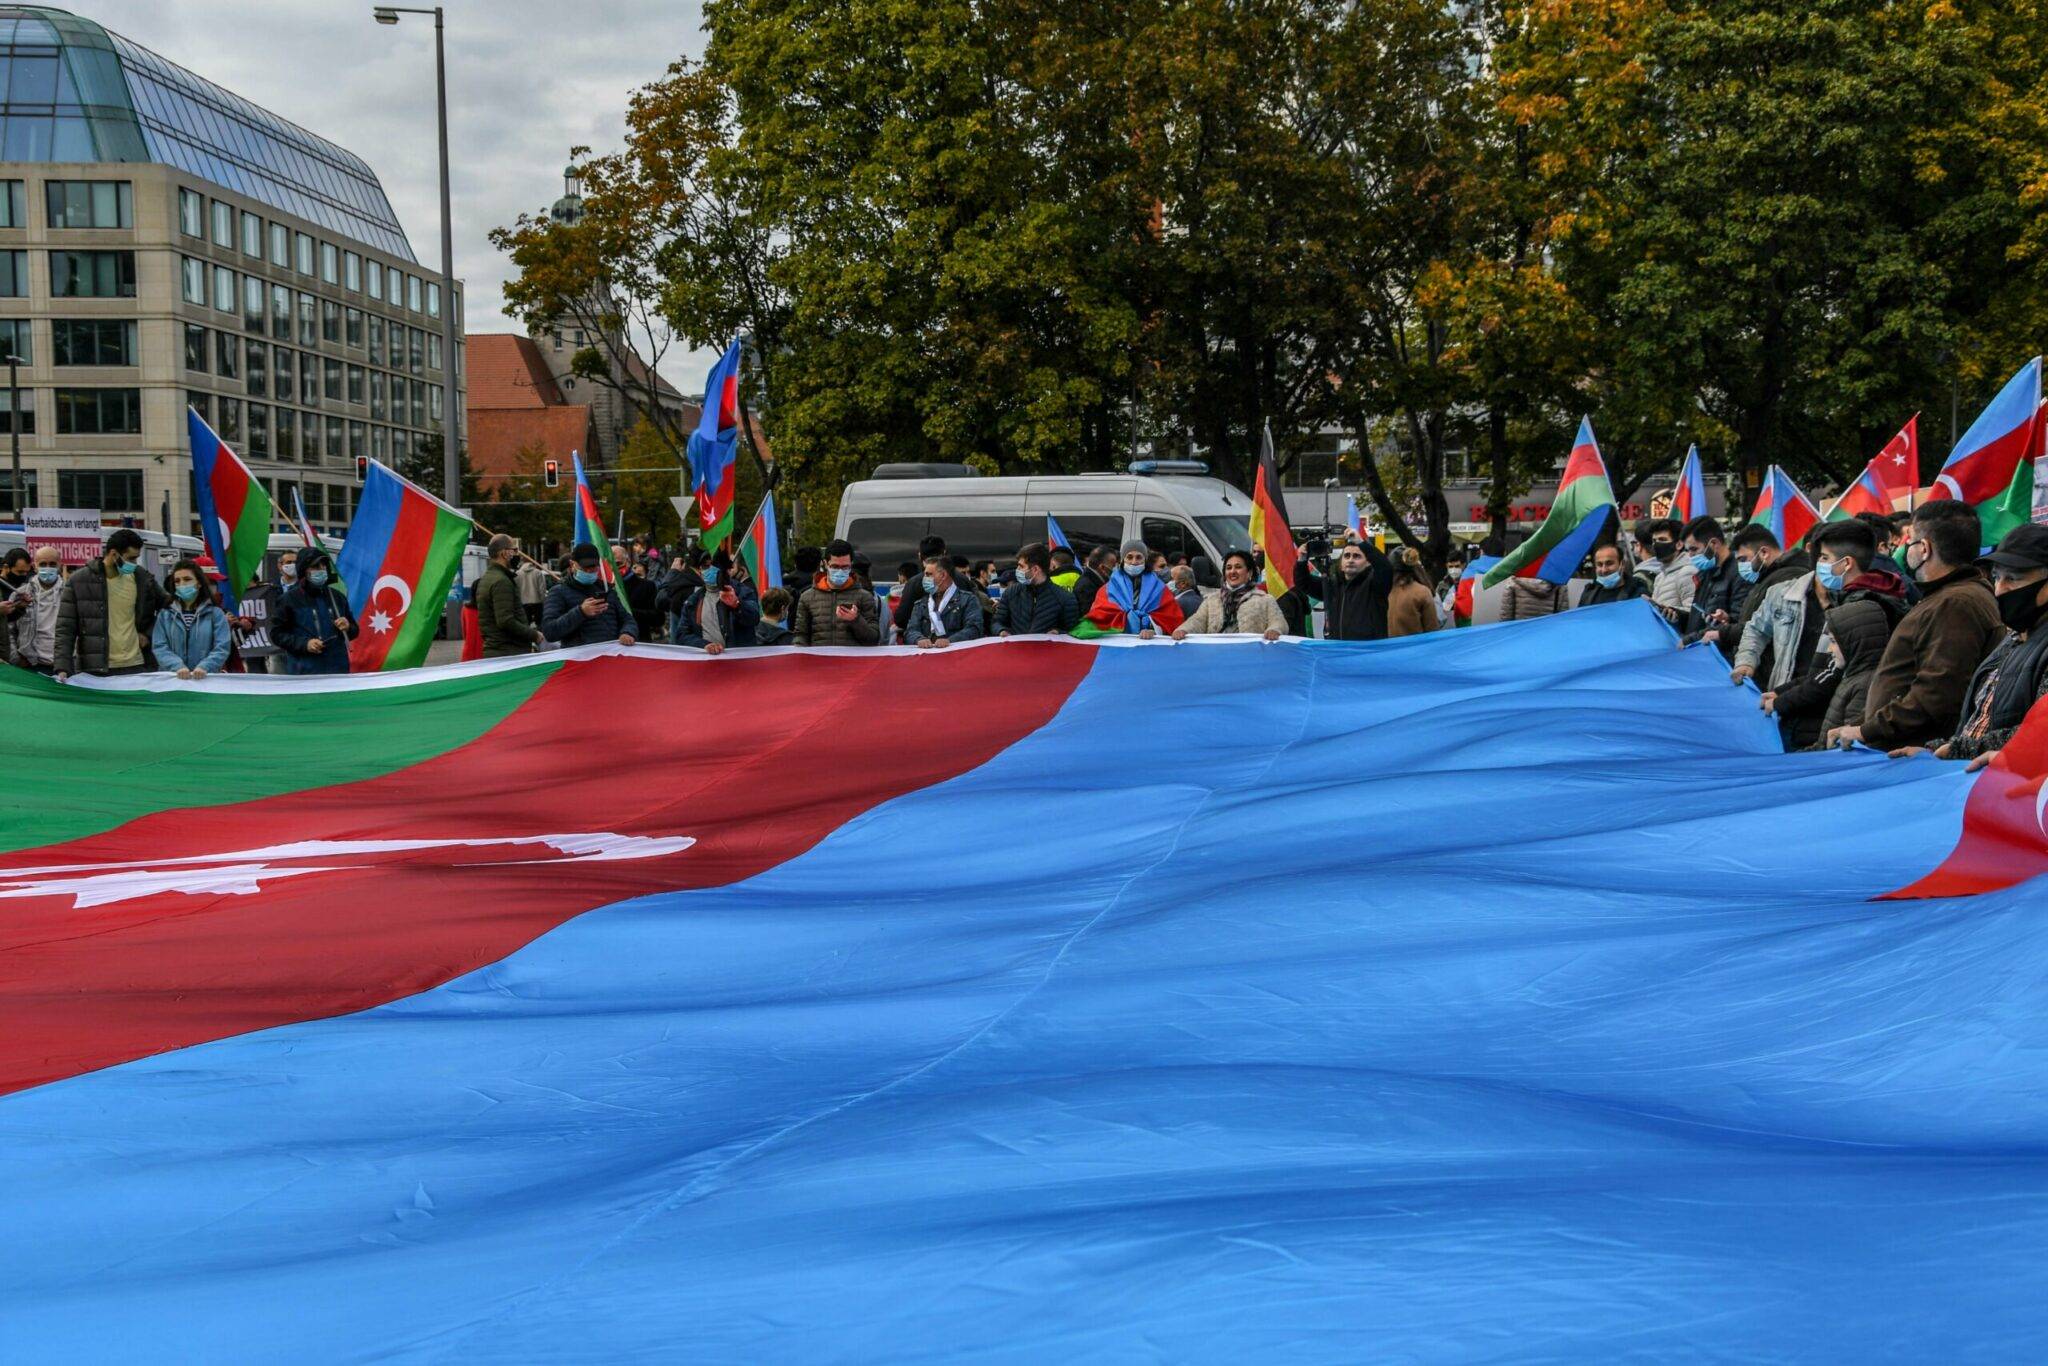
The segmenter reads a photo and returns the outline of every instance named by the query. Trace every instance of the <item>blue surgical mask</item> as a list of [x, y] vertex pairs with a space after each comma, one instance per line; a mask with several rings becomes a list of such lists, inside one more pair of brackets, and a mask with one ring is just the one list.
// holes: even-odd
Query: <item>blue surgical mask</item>
[[319, 587], [326, 585], [329, 577], [328, 572], [324, 569], [317, 569], [310, 572], [307, 576], [308, 581], [312, 586]]
[[1715, 569], [1717, 562], [1711, 555], [1702, 553], [1691, 556], [1691, 565], [1697, 572], [1703, 574], [1711, 572]]
[[1597, 575], [1596, 581], [1601, 588], [1611, 589], [1618, 587], [1623, 576], [1618, 572]]
[[174, 594], [181, 602], [188, 603], [195, 601], [198, 595], [198, 588], [196, 584], [179, 584], [174, 589]]
[[707, 566], [700, 572], [705, 585], [715, 585], [718, 580], [718, 570], [714, 567]]
[[827, 581], [834, 588], [844, 587], [849, 583], [852, 575], [850, 568], [832, 567], [827, 570]]
[[574, 573], [573, 578], [579, 585], [588, 586], [594, 584], [597, 580], [598, 574], [593, 570], [578, 569]]
[[1126, 564], [1123, 567], [1126, 574], [1133, 578], [1137, 578], [1142, 577], [1145, 572], [1145, 568], [1142, 564], [1136, 565]]
[[52, 585], [58, 582], [60, 575], [60, 570], [55, 567], [44, 567], [37, 570], [37, 578], [45, 585]]
[[936, 584], [934, 578], [929, 575], [924, 575], [921, 581], [922, 590], [927, 594], [932, 594], [936, 592]]
[[1753, 561], [1745, 560], [1738, 560], [1737, 565], [1738, 574], [1743, 581], [1753, 584], [1758, 581], [1760, 574], [1758, 567]]
[[1840, 570], [1838, 562], [1825, 562], [1816, 566], [1816, 575], [1820, 584], [1830, 592], [1839, 592], [1845, 585], [1845, 577]]
[[123, 560], [118, 563], [118, 573], [125, 575], [134, 575], [137, 571], [137, 563], [134, 561]]

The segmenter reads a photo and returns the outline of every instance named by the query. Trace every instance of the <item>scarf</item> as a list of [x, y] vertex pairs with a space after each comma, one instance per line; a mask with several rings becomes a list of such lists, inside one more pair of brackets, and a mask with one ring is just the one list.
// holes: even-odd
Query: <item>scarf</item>
[[1238, 588], [1226, 588], [1222, 595], [1222, 613], [1221, 632], [1232, 633], [1236, 630], [1239, 609], [1243, 603], [1259, 586], [1255, 579]]
[[1101, 590], [1126, 617], [1126, 631], [1136, 633], [1151, 628], [1153, 615], [1165, 595], [1164, 586], [1155, 574], [1148, 572], [1135, 581], [1119, 567]]
[[951, 602], [958, 590], [958, 582], [951, 582], [943, 595], [935, 600], [928, 594], [922, 604], [926, 609], [931, 625], [931, 633], [936, 638], [946, 638], [948, 634], [942, 619], [943, 610]]

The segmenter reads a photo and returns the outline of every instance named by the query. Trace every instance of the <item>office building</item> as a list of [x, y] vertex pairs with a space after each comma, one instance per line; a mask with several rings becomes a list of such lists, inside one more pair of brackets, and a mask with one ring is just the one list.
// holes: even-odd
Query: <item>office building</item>
[[[374, 173], [361, 158], [77, 15], [44, 7], [0, 6], [0, 341], [22, 359], [19, 392], [0, 399], [0, 416], [19, 424], [30, 504], [99, 509], [106, 520], [194, 530], [185, 408], [197, 408], [286, 508], [295, 485], [321, 530], [344, 529], [355, 505], [357, 456], [401, 463], [441, 435], [449, 365], [460, 379], [462, 356], [442, 357], [441, 309], [453, 307], [460, 336], [461, 295], [444, 301], [437, 273], [423, 270]], [[0, 450], [0, 518], [14, 519], [5, 450]]]

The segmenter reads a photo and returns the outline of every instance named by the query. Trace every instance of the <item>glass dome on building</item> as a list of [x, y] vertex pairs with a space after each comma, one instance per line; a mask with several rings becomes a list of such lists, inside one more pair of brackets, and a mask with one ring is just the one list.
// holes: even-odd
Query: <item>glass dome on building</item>
[[362, 159], [84, 18], [53, 8], [0, 5], [0, 160], [12, 162], [153, 162], [168, 164], [407, 260], [417, 259], [375, 175]]

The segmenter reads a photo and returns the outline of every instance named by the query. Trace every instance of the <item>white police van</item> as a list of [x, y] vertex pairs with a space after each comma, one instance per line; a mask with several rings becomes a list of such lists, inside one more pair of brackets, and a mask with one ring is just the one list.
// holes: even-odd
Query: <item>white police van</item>
[[1203, 586], [1217, 586], [1223, 553], [1249, 547], [1250, 497], [1228, 483], [1209, 476], [1206, 465], [1195, 461], [1140, 461], [1124, 473], [984, 478], [967, 466], [932, 464], [882, 465], [872, 478], [849, 485], [842, 495], [835, 533], [871, 560], [877, 581], [893, 580], [897, 564], [916, 559], [920, 541], [933, 534], [944, 539], [950, 553], [1007, 566], [1022, 544], [1048, 541], [1047, 517], [1054, 519], [1079, 557], [1098, 545], [1114, 549], [1133, 538], [1167, 554], [1186, 553]]

